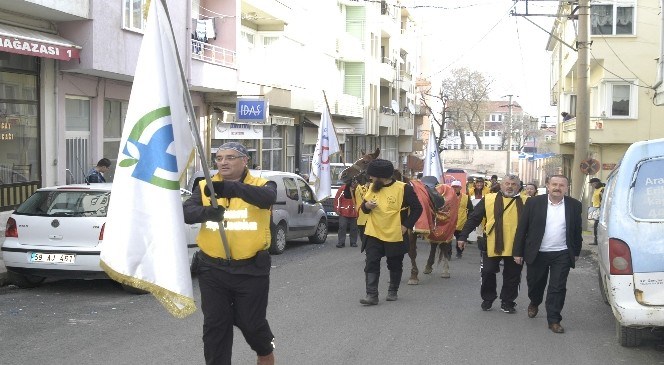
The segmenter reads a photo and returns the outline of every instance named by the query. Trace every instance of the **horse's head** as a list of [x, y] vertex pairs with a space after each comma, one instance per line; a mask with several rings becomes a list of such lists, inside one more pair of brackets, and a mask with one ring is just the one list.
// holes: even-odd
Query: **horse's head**
[[342, 171], [340, 175], [340, 180], [346, 181], [350, 180], [356, 177], [367, 170], [369, 163], [377, 158], [380, 152], [380, 148], [376, 148], [374, 152], [369, 154], [365, 154], [352, 165]]

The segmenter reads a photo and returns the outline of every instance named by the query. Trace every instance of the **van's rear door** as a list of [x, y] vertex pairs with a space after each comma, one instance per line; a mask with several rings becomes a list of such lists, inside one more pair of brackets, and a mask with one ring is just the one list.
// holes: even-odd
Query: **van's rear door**
[[635, 294], [639, 302], [646, 305], [664, 305], [664, 168], [664, 156], [644, 160], [637, 165], [629, 199], [631, 218], [635, 221], [637, 233], [628, 242], [631, 252]]

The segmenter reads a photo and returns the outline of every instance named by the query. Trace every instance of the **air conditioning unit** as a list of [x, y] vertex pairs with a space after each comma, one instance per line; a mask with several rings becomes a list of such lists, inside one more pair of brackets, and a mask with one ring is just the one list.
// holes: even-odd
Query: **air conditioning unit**
[[223, 113], [223, 117], [222, 119], [223, 123], [236, 123], [236, 115], [235, 113], [225, 112]]

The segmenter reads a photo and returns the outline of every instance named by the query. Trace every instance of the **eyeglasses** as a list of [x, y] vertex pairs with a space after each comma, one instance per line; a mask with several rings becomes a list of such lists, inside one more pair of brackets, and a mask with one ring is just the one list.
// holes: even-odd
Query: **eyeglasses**
[[227, 156], [216, 156], [215, 161], [218, 162], [223, 162], [224, 160], [229, 161], [233, 161], [239, 158], [246, 157], [242, 155], [229, 155]]

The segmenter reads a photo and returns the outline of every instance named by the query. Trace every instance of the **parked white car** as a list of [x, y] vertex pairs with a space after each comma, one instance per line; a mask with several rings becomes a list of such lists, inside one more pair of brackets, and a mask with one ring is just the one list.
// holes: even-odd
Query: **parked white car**
[[[17, 208], [11, 215], [7, 222], [4, 241], [1, 248], [5, 265], [8, 271], [10, 282], [20, 287], [33, 287], [39, 285], [45, 278], [96, 279], [108, 277], [99, 265], [100, 257], [100, 245], [103, 240], [104, 230], [112, 184], [82, 184], [40, 188]], [[197, 247], [190, 234], [188, 245], [190, 258]], [[124, 288], [130, 292], [139, 292], [130, 287]]]
[[619, 343], [623, 346], [634, 347], [640, 344], [644, 330], [664, 326], [664, 139], [660, 139], [635, 143], [629, 147], [621, 161], [608, 178], [602, 199], [598, 230], [599, 284], [605, 301], [610, 305], [616, 320], [616, 330]]

